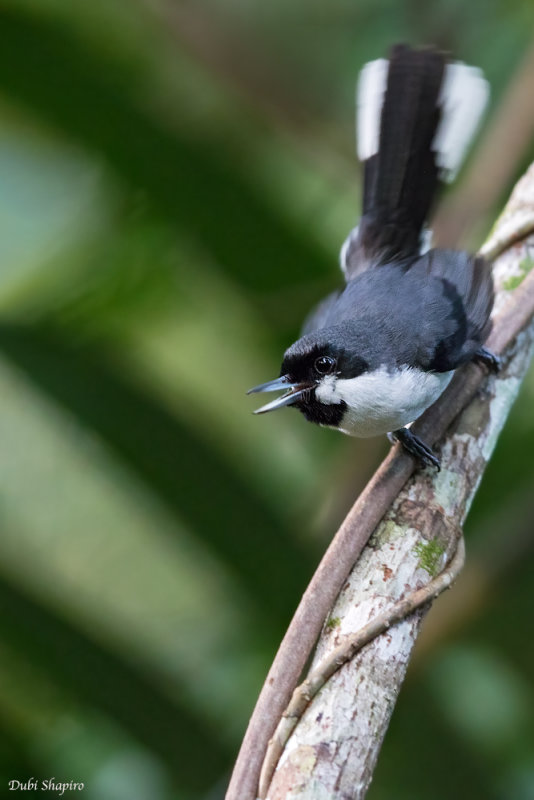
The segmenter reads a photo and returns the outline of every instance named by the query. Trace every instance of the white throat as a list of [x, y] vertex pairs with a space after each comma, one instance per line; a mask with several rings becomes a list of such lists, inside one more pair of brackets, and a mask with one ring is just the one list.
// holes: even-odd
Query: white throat
[[414, 421], [440, 396], [452, 378], [453, 372], [440, 373], [428, 372], [415, 368], [406, 367], [392, 372], [381, 366], [378, 370], [348, 379], [339, 378], [333, 375], [324, 377], [315, 391], [316, 399], [327, 405], [338, 404], [342, 401], [346, 404], [347, 408], [338, 429], [350, 435], [365, 438], [396, 430]]

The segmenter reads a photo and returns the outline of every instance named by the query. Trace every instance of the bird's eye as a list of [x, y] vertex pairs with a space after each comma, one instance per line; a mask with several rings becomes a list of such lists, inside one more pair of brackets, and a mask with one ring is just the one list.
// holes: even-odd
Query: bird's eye
[[330, 374], [333, 370], [335, 366], [336, 361], [332, 357], [326, 356], [320, 356], [315, 360], [314, 367], [315, 371], [321, 375], [326, 375]]

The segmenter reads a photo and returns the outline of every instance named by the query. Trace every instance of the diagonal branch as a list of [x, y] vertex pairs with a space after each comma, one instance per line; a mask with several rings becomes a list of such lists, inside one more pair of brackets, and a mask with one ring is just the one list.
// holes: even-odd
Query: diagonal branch
[[292, 698], [279, 723], [269, 745], [260, 776], [258, 796], [263, 800], [267, 795], [273, 775], [288, 739], [311, 701], [334, 673], [353, 658], [369, 642], [438, 597], [444, 591], [450, 587], [463, 568], [465, 561], [465, 545], [460, 530], [460, 536], [455, 554], [444, 570], [423, 587], [415, 590], [405, 598], [398, 601], [391, 607], [379, 614], [355, 633], [351, 634], [313, 669], [303, 683], [294, 690]]
[[[510, 245], [534, 230], [534, 166], [519, 183], [484, 252], [490, 258], [505, 250], [494, 269], [498, 290], [494, 328], [487, 346], [506, 357], [502, 375], [488, 379], [484, 369], [471, 363], [460, 371], [439, 401], [416, 423], [415, 431], [432, 445], [442, 437], [463, 409], [460, 429], [443, 445], [443, 468], [438, 477], [419, 471], [401, 496], [400, 492], [414, 471], [413, 461], [396, 446], [390, 453], [353, 506], [328, 549], [300, 603], [271, 668], [248, 727], [227, 794], [227, 800], [251, 800], [256, 797], [259, 774], [268, 743], [286, 707], [329, 612], [368, 541], [387, 512], [388, 516], [373, 538], [374, 546], [368, 548], [352, 575], [365, 576], [370, 581], [367, 598], [360, 591], [362, 583], [342, 593], [351, 597], [351, 608], [333, 612], [343, 621], [339, 630], [325, 629], [316, 658], [324, 656], [337, 637], [355, 632], [386, 604], [397, 601], [411, 580], [416, 587], [422, 578], [418, 560], [413, 558], [414, 548], [421, 547], [421, 563], [428, 565], [433, 546], [438, 548], [442, 557], [451, 557], [454, 537], [445, 525], [429, 551], [419, 531], [436, 530], [431, 509], [443, 520], [443, 508], [457, 525], [461, 525], [499, 432], [528, 364], [531, 338], [526, 332], [510, 352], [510, 348], [534, 315], [534, 275], [526, 276], [530, 263], [527, 242]], [[316, 758], [318, 743], [304, 745], [300, 737], [310, 732], [309, 720], [318, 718], [317, 701], [323, 701], [337, 681], [352, 676], [352, 695], [356, 684], [353, 669], [384, 648], [382, 635], [335, 675], [312, 704], [289, 743], [268, 795], [271, 799], [288, 797], [288, 779], [297, 786], [302, 753], [313, 754], [313, 772], [331, 764], [335, 756], [330, 746], [322, 749], [323, 758]], [[364, 774], [350, 779], [365, 792], [392, 709], [395, 695], [387, 692], [386, 713], [379, 719], [374, 711], [374, 735], [358, 739]], [[404, 631], [399, 644], [397, 635], [390, 640], [399, 645], [398, 671], [393, 670], [382, 689], [398, 690], [421, 617], [420, 613], [396, 627]], [[397, 565], [373, 561], [372, 556], [385, 557], [377, 542], [385, 541], [386, 550], [392, 545], [387, 532], [396, 531], [403, 545]], [[400, 588], [393, 579], [391, 597], [385, 592], [373, 606], [373, 582], [379, 575], [388, 576], [389, 572], [407, 577]], [[476, 394], [484, 380], [485, 395]], [[318, 725], [311, 725], [312, 740]], [[356, 602], [360, 619], [353, 613]], [[371, 738], [373, 746], [363, 750]], [[359, 717], [369, 720], [359, 709]], [[447, 509], [446, 498], [453, 504]]]

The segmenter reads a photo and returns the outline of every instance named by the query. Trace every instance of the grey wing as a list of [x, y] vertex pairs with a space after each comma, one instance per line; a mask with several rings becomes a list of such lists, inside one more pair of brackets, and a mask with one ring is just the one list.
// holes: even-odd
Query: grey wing
[[342, 290], [336, 290], [321, 300], [312, 310], [306, 318], [303, 324], [301, 332], [301, 336], [308, 334], [321, 329], [328, 324], [333, 324], [330, 315], [340, 295]]
[[494, 289], [490, 265], [483, 258], [466, 253], [447, 250], [432, 250], [416, 262], [411, 269], [419, 280], [424, 281], [423, 306], [421, 311], [420, 346], [419, 351], [421, 364], [427, 368], [440, 372], [449, 371], [472, 359], [487, 338], [491, 329], [491, 314], [494, 298]]

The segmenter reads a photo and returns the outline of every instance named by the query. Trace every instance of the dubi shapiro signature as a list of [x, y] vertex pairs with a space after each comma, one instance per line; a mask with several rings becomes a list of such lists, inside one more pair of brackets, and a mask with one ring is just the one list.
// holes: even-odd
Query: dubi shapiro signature
[[45, 780], [38, 780], [33, 777], [26, 781], [14, 780], [9, 780], [8, 785], [10, 791], [24, 790], [37, 791], [51, 791], [61, 796], [67, 791], [83, 791], [84, 787], [84, 782], [67, 781], [69, 782], [58, 781], [54, 778], [50, 778]]

